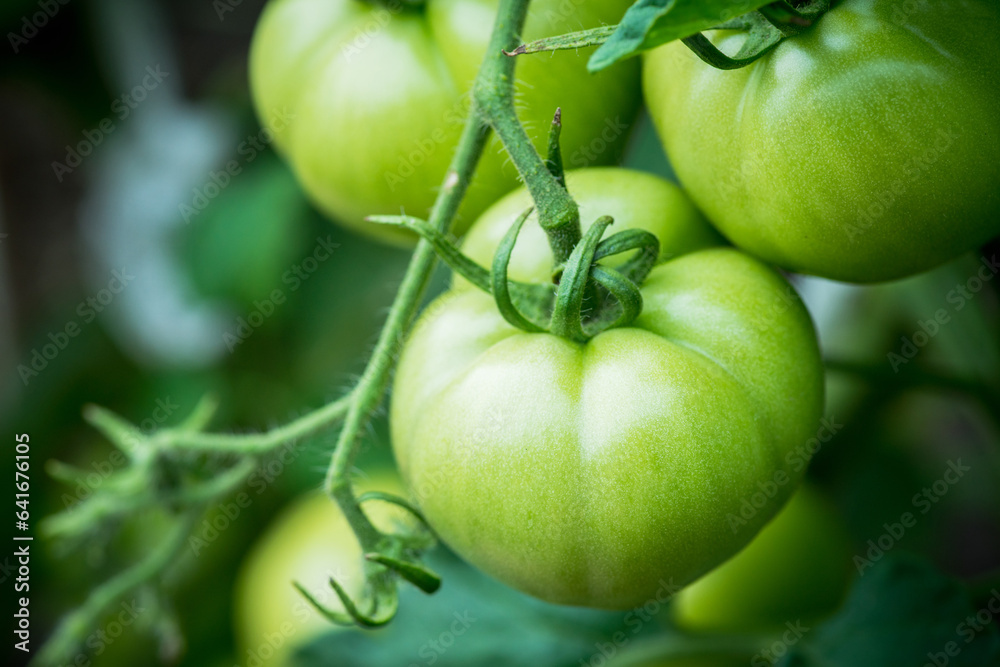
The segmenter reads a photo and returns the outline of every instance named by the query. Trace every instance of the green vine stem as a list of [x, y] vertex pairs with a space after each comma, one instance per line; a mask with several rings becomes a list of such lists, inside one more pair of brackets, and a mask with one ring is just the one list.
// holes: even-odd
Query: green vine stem
[[[352, 392], [300, 418], [281, 426], [256, 434], [201, 433], [215, 409], [215, 401], [211, 398], [204, 399], [184, 424], [177, 428], [159, 432], [150, 439], [159, 449], [173, 449], [224, 454], [228, 453], [249, 455], [267, 453], [283, 445], [316, 433], [332, 425], [346, 413], [353, 396]], [[84, 418], [113, 442], [129, 441], [130, 430], [118, 416], [99, 406], [91, 405], [84, 408]], [[131, 440], [137, 439], [136, 432], [131, 432]]]
[[[153, 548], [146, 558], [117, 576], [95, 587], [85, 602], [62, 621], [32, 661], [33, 666], [61, 664], [71, 660], [85, 638], [99, 624], [101, 616], [112, 604], [137, 588], [154, 580], [175, 561], [193, 527], [207, 507], [240, 487], [258, 466], [258, 456], [329, 427], [344, 415], [352, 397], [351, 393], [299, 419], [263, 433], [243, 435], [201, 432], [210, 421], [217, 405], [214, 399], [206, 396], [180, 425], [146, 437], [139, 429], [111, 411], [97, 406], [86, 406], [83, 417], [127, 456], [131, 465], [111, 477], [99, 491], [79, 506], [46, 519], [42, 529], [49, 537], [78, 538], [88, 535], [96, 527], [156, 505], [178, 508], [180, 515], [169, 537]], [[179, 461], [193, 453], [236, 456], [235, 463], [222, 472], [202, 481], [189, 481], [174, 488], [157, 488], [164, 468], [178, 465]], [[53, 461], [46, 468], [57, 479], [73, 483], [80, 475], [70, 466]]]
[[[433, 246], [421, 239], [415, 251], [370, 359], [356, 387], [327, 473], [324, 487], [327, 493], [337, 501], [365, 549], [374, 549], [380, 535], [360, 510], [352, 492], [347, 474], [355, 457], [360, 434], [381, 402], [387, 389], [390, 375], [403, 340], [413, 321], [437, 259]], [[480, 122], [474, 108], [463, 132], [458, 149], [430, 217], [430, 225], [443, 232], [448, 232], [486, 143], [488, 129]], [[523, 0], [508, 0], [505, 4], [527, 2]]]
[[[566, 263], [556, 266], [552, 284], [532, 284], [511, 280], [508, 275], [509, 263], [520, 231], [534, 208], [529, 208], [517, 218], [496, 249], [490, 271], [482, 267], [461, 252], [448, 237], [423, 220], [407, 216], [370, 216], [367, 221], [404, 227], [418, 234], [433, 245], [438, 256], [455, 272], [483, 291], [493, 296], [499, 312], [508, 323], [526, 332], [548, 332], [578, 342], [585, 342], [604, 330], [628, 325], [640, 314], [643, 302], [639, 288], [656, 262], [659, 252], [659, 240], [649, 232], [636, 229], [625, 230], [602, 240], [602, 236], [613, 220], [608, 215], [599, 219], [591, 226]], [[598, 264], [599, 259], [636, 250], [634, 255], [616, 269]]]
[[[453, 159], [430, 216], [429, 225], [442, 233], [448, 233], [483, 152], [491, 127], [502, 126], [508, 138], [503, 143], [516, 142], [519, 156], [515, 161], [527, 181], [546, 197], [551, 215], [561, 215], [562, 209], [554, 203], [558, 197], [551, 191], [559, 189], [575, 213], [576, 230], [579, 234], [579, 215], [575, 203], [558, 184], [534, 149], [516, 116], [513, 105], [513, 82], [514, 62], [503, 56], [503, 50], [515, 47], [525, 19], [529, 0], [501, 0], [487, 53], [474, 84], [473, 104]], [[411, 326], [437, 260], [433, 244], [422, 239], [417, 246], [371, 357], [355, 389], [325, 478], [324, 489], [337, 503], [366, 553], [377, 551], [384, 537], [370, 522], [355, 498], [348, 474], [356, 455], [362, 432], [383, 400], [400, 347]], [[568, 224], [565, 217], [559, 217], [563, 231]]]
[[419, 9], [423, 7], [427, 0], [357, 0], [377, 7], [381, 7], [393, 12], [408, 8]]
[[93, 591], [84, 603], [62, 620], [50, 638], [30, 663], [39, 666], [63, 664], [72, 659], [74, 653], [80, 649], [82, 639], [91, 633], [97, 621], [113, 604], [141, 586], [151, 582], [175, 561], [185, 546], [189, 534], [204, 510], [204, 505], [188, 510], [173, 528], [172, 532], [142, 561], [109, 580]]

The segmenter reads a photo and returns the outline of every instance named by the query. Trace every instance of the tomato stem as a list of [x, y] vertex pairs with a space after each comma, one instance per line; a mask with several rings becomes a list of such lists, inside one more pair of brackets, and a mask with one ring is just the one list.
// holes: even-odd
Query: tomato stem
[[[504, 31], [491, 43], [478, 77], [473, 87], [474, 106], [499, 137], [531, 194], [538, 212], [539, 224], [547, 234], [556, 264], [566, 262], [581, 238], [579, 207], [535, 148], [516, 113], [514, 99], [514, 70], [517, 60], [505, 56], [518, 45], [519, 30], [508, 33]], [[508, 0], [500, 5], [497, 27], [502, 30], [505, 25], [523, 25], [529, 0]]]

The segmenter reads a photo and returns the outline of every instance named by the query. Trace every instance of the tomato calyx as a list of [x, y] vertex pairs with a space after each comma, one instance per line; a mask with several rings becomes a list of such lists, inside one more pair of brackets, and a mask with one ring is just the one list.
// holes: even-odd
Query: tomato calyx
[[[652, 268], [659, 253], [659, 240], [651, 233], [634, 229], [618, 233], [602, 241], [601, 237], [614, 220], [609, 216], [602, 216], [591, 226], [566, 263], [559, 284], [549, 332], [579, 342], [584, 342], [605, 330], [628, 325], [641, 314], [643, 302], [639, 287]], [[598, 259], [635, 249], [637, 254], [618, 270], [598, 264]], [[583, 304], [588, 300], [598, 302], [589, 317], [583, 317]]]
[[[603, 239], [604, 232], [614, 222], [610, 216], [602, 216], [589, 228], [566, 262], [554, 267], [552, 284], [534, 284], [511, 280], [508, 275], [509, 262], [520, 231], [534, 209], [530, 207], [518, 217], [497, 248], [490, 271], [465, 255], [454, 243], [423, 220], [407, 216], [371, 216], [368, 221], [400, 226], [410, 229], [432, 244], [440, 258], [452, 269], [478, 288], [494, 297], [500, 313], [509, 324], [531, 333], [551, 333], [582, 344], [607, 329], [627, 326], [641, 314], [643, 301], [639, 288], [655, 265], [659, 252], [659, 241], [655, 235], [641, 229], [628, 229]], [[636, 253], [616, 269], [600, 264], [600, 260], [629, 251]]]

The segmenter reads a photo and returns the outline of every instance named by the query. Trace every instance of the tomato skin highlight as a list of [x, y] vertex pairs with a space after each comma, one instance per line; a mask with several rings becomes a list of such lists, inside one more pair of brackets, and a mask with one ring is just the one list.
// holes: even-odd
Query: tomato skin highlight
[[[974, 248], [1000, 233], [1000, 52], [1000, 6], [991, 1], [953, 0], [905, 4], [867, 0], [842, 0], [806, 33], [786, 40], [770, 54], [741, 70], [719, 71], [703, 63], [678, 42], [648, 52], [644, 59], [644, 91], [655, 125], [682, 184], [705, 214], [733, 243], [766, 260], [792, 270], [850, 282], [868, 283], [900, 278], [930, 269]], [[741, 37], [728, 32], [707, 33], [725, 52], [731, 52]]]
[[[527, 334], [505, 323], [489, 295], [459, 284], [428, 307], [405, 346], [395, 380], [390, 419], [395, 457], [413, 498], [439, 536], [461, 556], [491, 576], [532, 595], [555, 603], [623, 610], [643, 603], [665, 583], [681, 587], [736, 552], [779, 510], [802, 476], [785, 457], [816, 432], [823, 398], [821, 362], [810, 317], [782, 277], [758, 261], [732, 248], [701, 248], [682, 233], [677, 251], [689, 251], [655, 268], [643, 286], [644, 310], [631, 327], [608, 330], [582, 345], [548, 334]], [[621, 189], [613, 178], [596, 178], [589, 189], [580, 189], [580, 177], [569, 174], [567, 183], [582, 207], [598, 214], [602, 201], [621, 191], [620, 211], [643, 212], [641, 188]], [[519, 207], [500, 201], [504, 216], [488, 211], [470, 232], [468, 254], [481, 263], [493, 255], [489, 241], [513, 222]], [[788, 478], [772, 501], [737, 532], [726, 519], [778, 471]], [[518, 239], [533, 246], [519, 269], [524, 277], [549, 275], [552, 260], [542, 237]], [[649, 209], [637, 217], [619, 213], [613, 232], [672, 215]], [[658, 202], [658, 185], [645, 194], [647, 201]], [[680, 253], [665, 245], [666, 257]]]
[[[416, 237], [406, 231], [363, 221], [367, 215], [402, 213], [426, 218], [447, 171], [471, 103], [469, 90], [485, 53], [497, 7], [497, 0], [429, 0], [423, 8], [390, 10], [357, 0], [273, 0], [266, 7], [255, 32], [250, 57], [251, 90], [260, 121], [275, 133], [275, 145], [285, 155], [310, 198], [332, 219], [362, 233], [397, 244], [412, 245]], [[563, 111], [562, 148], [567, 168], [614, 163], [620, 156], [641, 100], [638, 61], [593, 77], [585, 68], [589, 50], [518, 59], [515, 87], [517, 110], [537, 148], [545, 150], [548, 130], [557, 107]], [[526, 40], [617, 22], [631, 2], [626, 0], [580, 3], [567, 15], [562, 0], [536, 0], [531, 6], [524, 33]], [[494, 201], [518, 185], [517, 173], [495, 135], [489, 142], [455, 227], [458, 234]]]

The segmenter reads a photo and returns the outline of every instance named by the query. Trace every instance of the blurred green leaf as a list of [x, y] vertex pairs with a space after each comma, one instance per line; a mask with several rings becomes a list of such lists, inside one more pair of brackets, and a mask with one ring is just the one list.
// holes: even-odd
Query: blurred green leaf
[[806, 633], [798, 644], [792, 646], [780, 665], [788, 667], [883, 667], [890, 665], [946, 664], [950, 667], [977, 667], [1000, 664], [1000, 637], [994, 624], [989, 621], [982, 625], [975, 619], [977, 612], [967, 591], [956, 581], [944, 575], [922, 558], [908, 554], [892, 554], [879, 562], [858, 579], [843, 609], [826, 623]]
[[210, 177], [198, 191], [203, 195], [218, 192], [201, 211], [191, 215], [182, 244], [182, 251], [188, 271], [196, 286], [205, 296], [228, 299], [244, 305], [264, 297], [281, 284], [281, 276], [298, 258], [302, 248], [308, 205], [292, 173], [274, 155], [265, 155], [232, 177], [221, 169], [216, 172], [230, 179], [224, 187], [216, 188]]

